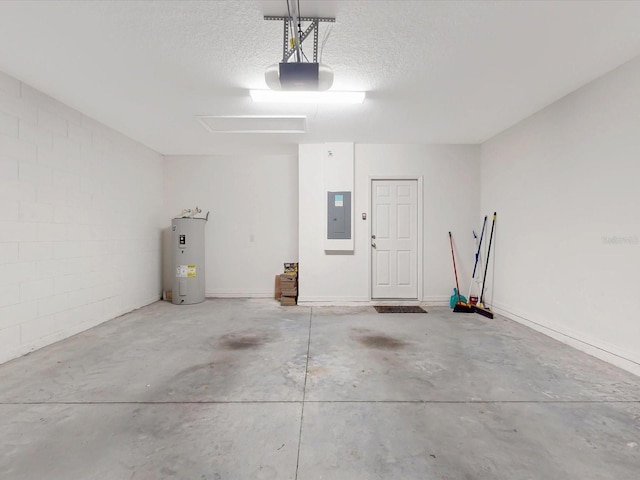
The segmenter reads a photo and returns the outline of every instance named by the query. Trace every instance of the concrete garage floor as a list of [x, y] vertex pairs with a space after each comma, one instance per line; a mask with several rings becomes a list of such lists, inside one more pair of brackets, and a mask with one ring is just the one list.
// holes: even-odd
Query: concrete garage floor
[[327, 308], [281, 307], [272, 300], [217, 299], [193, 306], [175, 306], [161, 301], [0, 367], [0, 479], [195, 479], [199, 480], [292, 479], [452, 479], [598, 479], [640, 479], [640, 388], [638, 378], [499, 316], [493, 320], [431, 307], [428, 314], [378, 314], [371, 308]]

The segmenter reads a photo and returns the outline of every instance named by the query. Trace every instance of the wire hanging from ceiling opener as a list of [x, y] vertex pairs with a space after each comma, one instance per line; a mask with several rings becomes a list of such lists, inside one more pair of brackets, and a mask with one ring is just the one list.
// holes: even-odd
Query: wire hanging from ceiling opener
[[[289, 26], [290, 30], [294, 32], [294, 36], [291, 40], [293, 43], [293, 47], [295, 50], [296, 60], [299, 64], [301, 61], [301, 47], [299, 37], [299, 30], [296, 30], [295, 24], [293, 22], [293, 18], [291, 13], [291, 9], [290, 0], [286, 0], [287, 4], [287, 8], [289, 19]], [[293, 13], [295, 14], [297, 13], [298, 29], [299, 27], [300, 18], [299, 9], [299, 1], [298, 3], [297, 9], [298, 11]], [[293, 6], [296, 6], [295, 2]]]
[[301, 21], [302, 16], [300, 9], [300, 0], [293, 0], [293, 6], [296, 7], [292, 17], [290, 0], [287, 0], [287, 6], [289, 18], [289, 23], [290, 31], [293, 31], [294, 35], [291, 39], [291, 47], [295, 49], [296, 56], [296, 60], [298, 63], [302, 62], [302, 56], [307, 63], [311, 63], [309, 59], [306, 55], [303, 49], [302, 42], [304, 35], [302, 28]]
[[322, 58], [325, 45], [331, 33], [332, 33], [333, 25], [331, 25], [327, 30], [325, 33], [324, 37], [321, 44], [318, 60], [319, 63], [322, 63]]
[[[297, 17], [298, 24], [297, 22], [298, 30], [298, 38], [301, 39], [303, 34], [303, 32], [301, 26], [301, 19], [300, 0], [297, 0], [297, 11], [298, 19]], [[302, 48], [302, 42], [298, 47], [299, 51], [306, 60], [308, 63], [309, 61], [304, 52]]]
[[290, 31], [293, 27], [293, 25], [292, 18], [290, 8], [289, 0], [286, 0], [287, 6], [288, 19], [289, 29]]

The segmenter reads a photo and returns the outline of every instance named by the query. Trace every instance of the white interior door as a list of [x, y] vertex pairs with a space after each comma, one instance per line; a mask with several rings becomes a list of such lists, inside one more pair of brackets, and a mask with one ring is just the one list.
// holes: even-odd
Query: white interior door
[[418, 299], [417, 265], [418, 229], [418, 212], [417, 203], [418, 189], [417, 180], [372, 180], [371, 190], [372, 194], [372, 230], [371, 241], [372, 263], [372, 299]]

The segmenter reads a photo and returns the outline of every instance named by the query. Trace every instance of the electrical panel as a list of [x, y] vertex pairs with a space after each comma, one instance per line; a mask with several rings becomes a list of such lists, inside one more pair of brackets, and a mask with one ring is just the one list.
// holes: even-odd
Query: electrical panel
[[327, 217], [327, 239], [351, 239], [351, 192], [347, 191], [339, 192], [328, 192]]

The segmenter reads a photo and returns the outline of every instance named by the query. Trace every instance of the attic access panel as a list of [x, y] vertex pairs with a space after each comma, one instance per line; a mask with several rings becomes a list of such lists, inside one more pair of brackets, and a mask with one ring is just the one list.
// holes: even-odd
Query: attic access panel
[[307, 129], [307, 120], [306, 116], [197, 116], [198, 121], [211, 133], [306, 133]]

